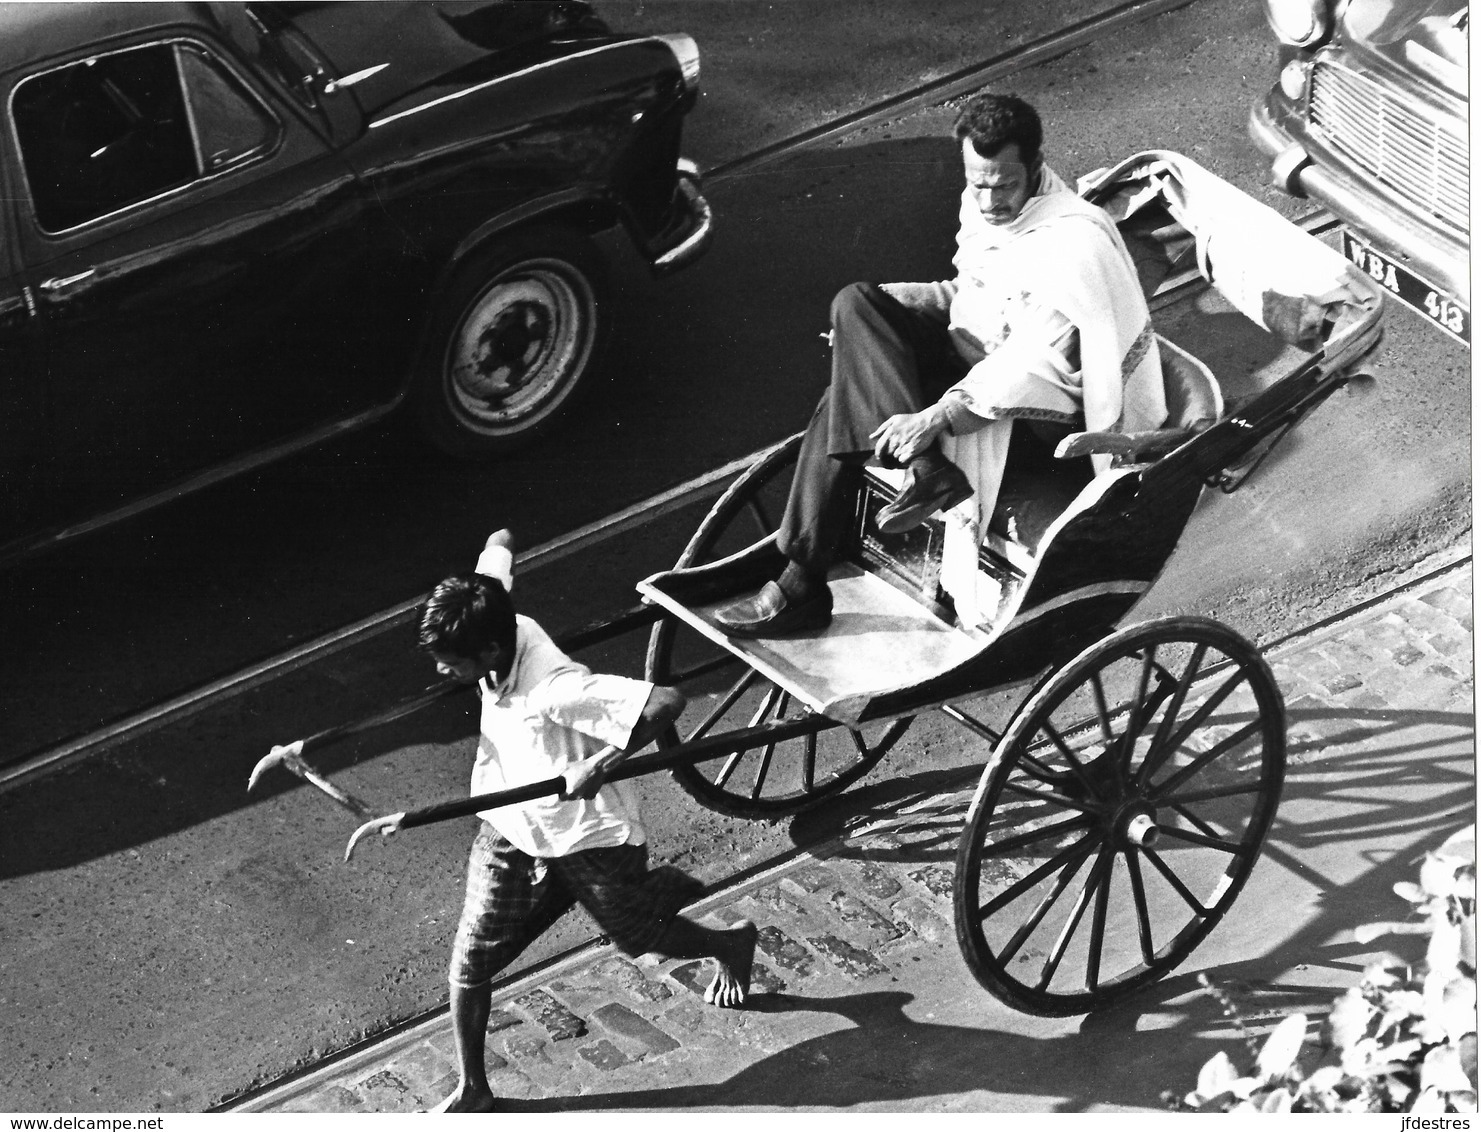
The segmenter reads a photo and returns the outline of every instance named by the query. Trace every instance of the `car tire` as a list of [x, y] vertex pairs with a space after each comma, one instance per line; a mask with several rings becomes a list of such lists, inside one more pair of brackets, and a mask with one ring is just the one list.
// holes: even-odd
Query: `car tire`
[[606, 264], [587, 236], [565, 228], [541, 227], [516, 232], [458, 269], [439, 301], [415, 394], [419, 421], [429, 440], [445, 452], [466, 459], [492, 458], [513, 452], [539, 437], [576, 403], [598, 365], [608, 330]]

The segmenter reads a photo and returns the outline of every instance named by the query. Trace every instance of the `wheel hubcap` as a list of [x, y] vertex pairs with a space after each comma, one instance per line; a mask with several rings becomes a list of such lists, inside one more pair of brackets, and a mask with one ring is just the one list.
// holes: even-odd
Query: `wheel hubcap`
[[524, 426], [553, 410], [571, 391], [590, 357], [593, 341], [590, 293], [575, 279], [551, 265], [526, 264], [516, 273], [495, 280], [470, 306], [448, 346], [447, 369], [453, 404], [462, 416], [493, 430]]

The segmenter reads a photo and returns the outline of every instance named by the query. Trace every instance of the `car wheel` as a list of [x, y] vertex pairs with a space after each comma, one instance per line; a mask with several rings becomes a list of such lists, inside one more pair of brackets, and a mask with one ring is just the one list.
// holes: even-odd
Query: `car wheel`
[[440, 303], [418, 388], [419, 416], [428, 437], [442, 450], [462, 458], [490, 457], [510, 452], [540, 436], [573, 403], [598, 361], [606, 333], [606, 266], [592, 242], [579, 233], [555, 227], [521, 231], [459, 270]]

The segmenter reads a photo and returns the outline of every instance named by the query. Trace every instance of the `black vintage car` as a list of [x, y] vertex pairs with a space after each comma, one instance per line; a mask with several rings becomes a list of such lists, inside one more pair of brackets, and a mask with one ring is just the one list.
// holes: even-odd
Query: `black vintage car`
[[592, 235], [619, 225], [657, 273], [690, 263], [708, 243], [711, 219], [695, 166], [680, 156], [682, 121], [697, 99], [699, 52], [688, 35], [617, 35], [578, 0], [438, 2], [339, 4], [0, 4], [0, 394], [0, 481], [5, 499], [0, 558], [76, 532], [366, 424], [408, 401], [431, 439], [457, 456], [501, 455], [540, 434], [568, 407], [598, 359], [606, 329], [604, 265]]

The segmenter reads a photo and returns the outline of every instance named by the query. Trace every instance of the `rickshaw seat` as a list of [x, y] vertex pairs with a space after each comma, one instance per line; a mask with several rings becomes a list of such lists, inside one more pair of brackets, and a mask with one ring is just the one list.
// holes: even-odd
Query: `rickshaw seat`
[[1218, 421], [1224, 412], [1223, 398], [1217, 381], [1211, 371], [1194, 356], [1158, 335], [1159, 350], [1168, 418], [1160, 429], [1129, 433], [1108, 431], [1073, 433], [1061, 440], [1055, 450], [1056, 457], [1066, 459], [1096, 454], [1110, 454], [1115, 465], [1138, 462], [1170, 451]]

